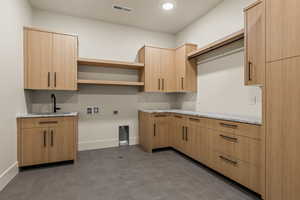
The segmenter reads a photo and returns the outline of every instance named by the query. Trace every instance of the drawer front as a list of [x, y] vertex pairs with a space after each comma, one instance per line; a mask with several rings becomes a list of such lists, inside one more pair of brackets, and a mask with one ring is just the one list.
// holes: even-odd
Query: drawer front
[[260, 159], [261, 145], [259, 140], [255, 140], [250, 138], [240, 136], [222, 132], [218, 131], [215, 131], [213, 136], [214, 140], [213, 142], [214, 146], [213, 149], [221, 153], [223, 153], [232, 157], [257, 166], [260, 166]]
[[260, 139], [261, 136], [260, 135], [261, 127], [256, 125], [245, 124], [241, 123], [231, 122], [219, 120], [214, 120], [213, 124], [212, 122], [211, 124], [211, 128], [218, 130], [223, 132], [230, 133], [237, 135], [249, 137], [255, 139]]
[[58, 127], [63, 126], [65, 118], [61, 117], [54, 117], [50, 118], [30, 118], [22, 119], [21, 124], [22, 129], [29, 128], [41, 128], [54, 127]]
[[260, 193], [261, 184], [259, 167], [250, 164], [233, 158], [227, 155], [218, 152], [214, 152], [212, 160], [213, 164], [213, 168], [218, 171], [224, 175], [241, 184], [258, 193]]

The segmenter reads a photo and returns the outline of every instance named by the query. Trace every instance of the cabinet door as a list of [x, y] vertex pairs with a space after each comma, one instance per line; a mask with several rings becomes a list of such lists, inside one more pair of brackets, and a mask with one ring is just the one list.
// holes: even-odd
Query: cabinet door
[[149, 113], [139, 112], [139, 143], [144, 151], [148, 152], [152, 152], [152, 143], [154, 132], [154, 124], [153, 119]]
[[154, 139], [153, 148], [161, 148], [168, 147], [169, 145], [169, 131], [168, 127], [169, 125], [168, 121], [169, 122], [167, 117], [156, 117], [155, 120], [155, 126]]
[[49, 135], [48, 133], [49, 139], [49, 162], [55, 162], [69, 160], [74, 160], [75, 147], [74, 120], [72, 119], [65, 119], [63, 125], [58, 127], [50, 128], [49, 129]]
[[48, 143], [47, 139], [48, 129], [40, 128], [33, 128], [29, 129], [23, 129], [21, 135], [21, 161], [20, 166], [27, 166], [41, 164], [48, 162]]
[[264, 85], [265, 67], [265, 17], [264, 4], [265, 3], [261, 2], [256, 5], [252, 7], [245, 11], [245, 45], [246, 49], [245, 54], [245, 85]]
[[267, 61], [273, 61], [278, 60], [284, 58], [292, 57], [300, 55], [300, 41], [299, 37], [300, 33], [300, 25], [299, 21], [300, 15], [299, 9], [300, 9], [300, 0], [266, 0], [266, 4], [267, 34]]
[[274, 200], [298, 200], [300, 196], [300, 192], [299, 188], [300, 184], [300, 172], [299, 168], [300, 164], [300, 159], [299, 155], [300, 149], [300, 133], [299, 135], [300, 125], [299, 121], [300, 117], [300, 109], [299, 105], [300, 99], [300, 87], [299, 83], [300, 69], [300, 57], [290, 59], [269, 63], [267, 66], [267, 109], [266, 117], [267, 135], [267, 185], [267, 199]]
[[165, 92], [175, 92], [176, 90], [176, 82], [175, 63], [175, 51], [170, 49], [161, 49], [161, 67], [162, 85], [162, 90]]
[[52, 79], [53, 85], [54, 90], [76, 90], [77, 88], [77, 37], [68, 35], [57, 34], [53, 34], [53, 81]]
[[210, 161], [212, 150], [212, 135], [214, 130], [206, 128], [200, 126], [200, 127], [197, 128], [196, 140], [197, 152], [197, 160], [206, 165], [210, 166]]
[[52, 63], [52, 58], [53, 46], [52, 48], [53, 40], [53, 34], [51, 33], [44, 32], [32, 30], [24, 29], [24, 51], [25, 57], [24, 55], [25, 61], [24, 60], [25, 68], [25, 89], [51, 89], [52, 85], [51, 83]]
[[187, 154], [191, 157], [195, 159], [197, 159], [197, 146], [198, 148], [197, 139], [197, 135], [201, 134], [200, 133], [200, 119], [189, 118], [188, 120], [188, 124], [186, 128], [186, 139], [185, 137], [186, 143], [186, 148]]
[[177, 91], [181, 92], [185, 90], [185, 76], [186, 76], [185, 72], [186, 68], [185, 64], [186, 50], [185, 46], [183, 46], [181, 47], [176, 49], [175, 52], [175, 57], [176, 75], [176, 85]]
[[145, 63], [146, 68], [145, 81], [146, 81], [145, 90], [147, 92], [161, 92], [162, 90], [161, 70], [161, 50], [158, 48], [146, 47], [146, 65]]
[[174, 148], [179, 151], [183, 151], [184, 147], [184, 140], [185, 138], [184, 133], [185, 119], [180, 116], [175, 116], [174, 119]]

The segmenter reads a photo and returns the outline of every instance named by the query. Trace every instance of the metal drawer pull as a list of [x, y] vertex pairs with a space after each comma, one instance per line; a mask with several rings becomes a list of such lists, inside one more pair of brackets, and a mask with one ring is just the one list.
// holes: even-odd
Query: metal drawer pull
[[57, 121], [43, 121], [39, 122], [39, 124], [57, 124], [59, 122]]
[[228, 124], [224, 123], [220, 123], [220, 125], [226, 127], [235, 129], [238, 128], [238, 125]]
[[154, 138], [156, 135], [156, 124], [154, 124]]
[[44, 147], [46, 147], [46, 137], [47, 131], [45, 129], [43, 133], [44, 135], [43, 139], [44, 141]]
[[193, 118], [189, 118], [189, 120], [194, 121], [200, 121], [200, 119]]
[[52, 129], [51, 132], [51, 146], [54, 146], [54, 134]]
[[185, 140], [185, 138], [184, 134], [185, 130], [184, 125], [182, 128], [182, 140]]
[[234, 161], [223, 156], [219, 156], [219, 158], [233, 164], [233, 165], [237, 165], [239, 163], [236, 161]]
[[239, 141], [238, 140], [237, 138], [227, 136], [220, 134], [222, 135], [218, 135], [221, 137], [228, 140], [235, 142]]
[[167, 115], [155, 115], [155, 117], [167, 117]]
[[176, 118], [184, 118], [181, 116], [177, 116], [175, 115]]

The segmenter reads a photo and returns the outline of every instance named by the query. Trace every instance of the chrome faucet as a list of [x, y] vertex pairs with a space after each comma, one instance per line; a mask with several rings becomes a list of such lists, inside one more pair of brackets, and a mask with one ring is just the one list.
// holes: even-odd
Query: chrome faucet
[[57, 107], [56, 101], [56, 97], [55, 94], [52, 94], [51, 97], [52, 100], [53, 98], [53, 112], [55, 113], [58, 111], [56, 110], [61, 110], [61, 108]]

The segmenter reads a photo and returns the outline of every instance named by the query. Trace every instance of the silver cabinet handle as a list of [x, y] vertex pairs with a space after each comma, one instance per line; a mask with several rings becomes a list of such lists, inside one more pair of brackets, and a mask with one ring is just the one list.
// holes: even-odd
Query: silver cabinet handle
[[234, 165], [237, 165], [239, 163], [236, 161], [234, 161], [223, 156], [219, 156], [219, 158], [230, 163]]
[[185, 135], [184, 137], [185, 132], [184, 134], [185, 130], [184, 126], [182, 126], [182, 140], [185, 140]]
[[233, 142], [237, 142], [239, 140], [236, 138], [227, 136], [220, 134], [222, 135], [218, 135], [222, 138]]
[[220, 123], [221, 126], [234, 129], [238, 128], [238, 125], [230, 124], [224, 123]]
[[154, 124], [154, 138], [156, 135], [156, 124]]
[[47, 131], [45, 129], [43, 132], [43, 137], [44, 147], [46, 147], [47, 143], [46, 145], [47, 142], [46, 141]]

